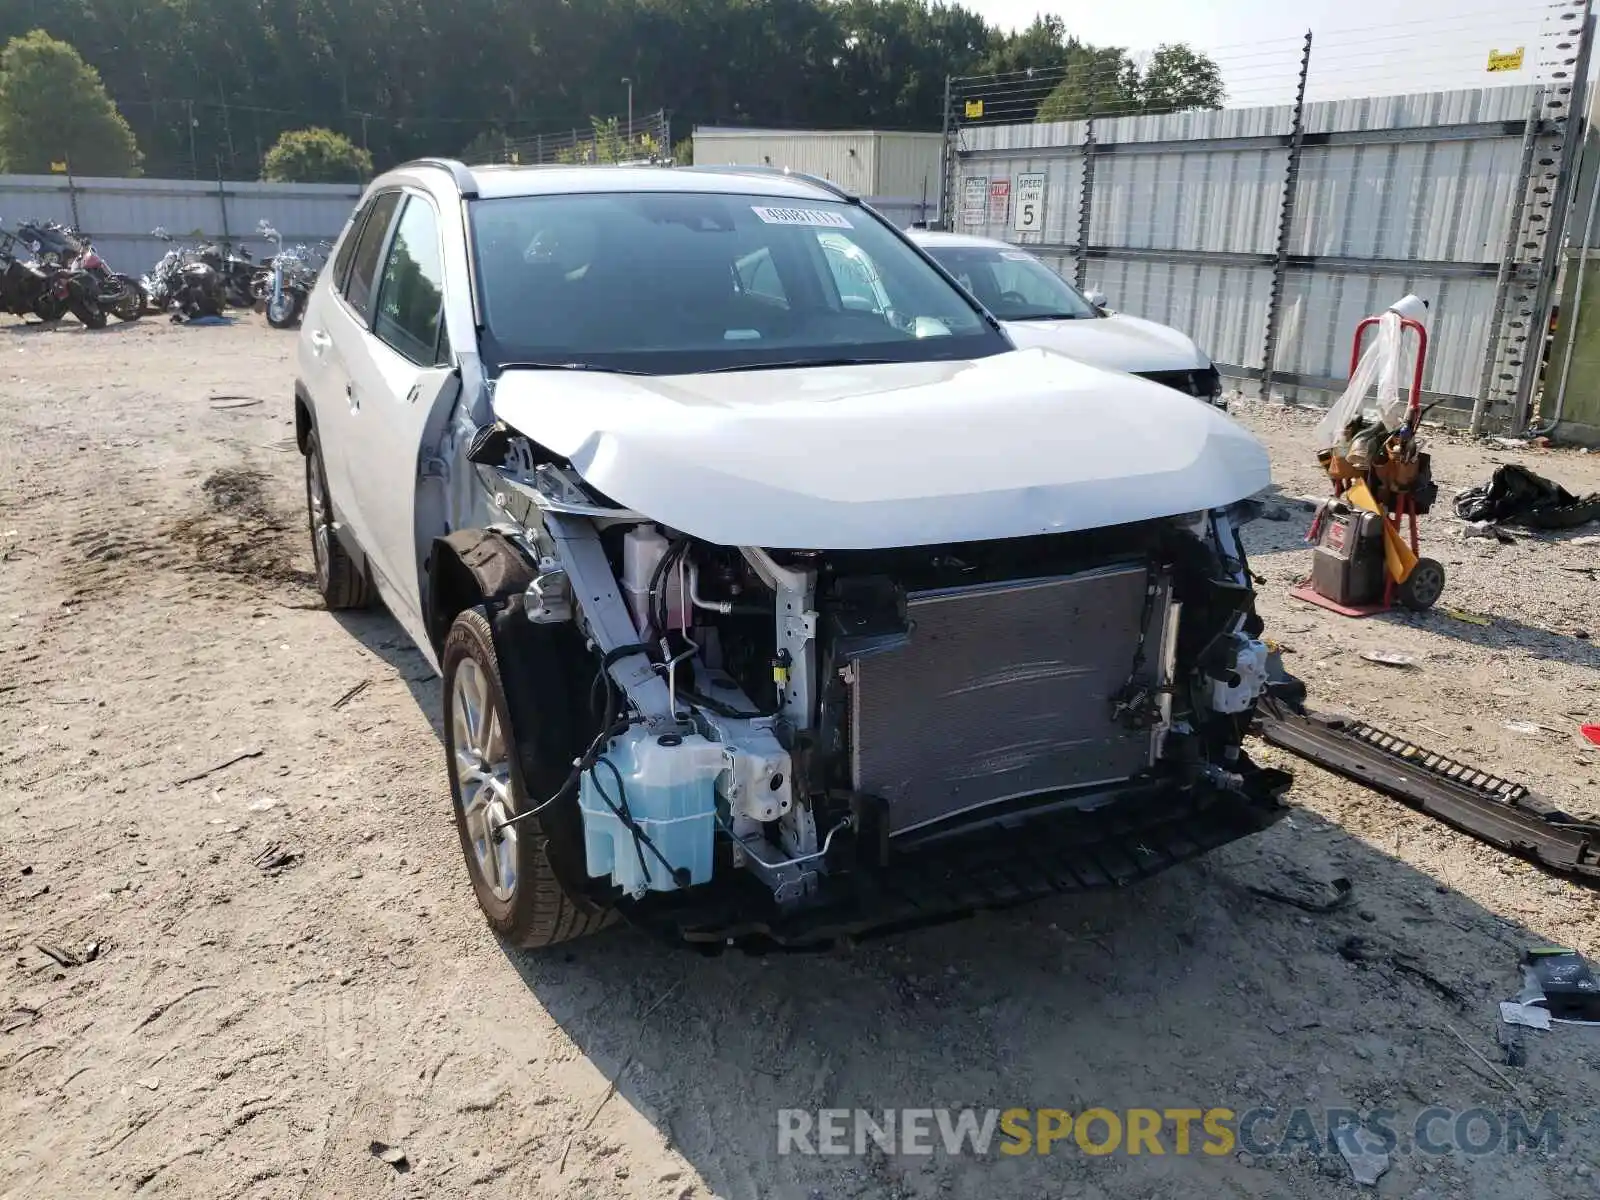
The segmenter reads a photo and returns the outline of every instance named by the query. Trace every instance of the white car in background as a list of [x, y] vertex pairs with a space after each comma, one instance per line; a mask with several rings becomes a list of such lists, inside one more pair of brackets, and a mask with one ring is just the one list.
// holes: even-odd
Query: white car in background
[[1128, 315], [1104, 311], [1104, 297], [1083, 294], [1027, 249], [998, 240], [912, 228], [907, 235], [939, 263], [1004, 324], [1007, 333], [1018, 348], [1047, 348], [1102, 368], [1125, 371], [1183, 391], [1223, 408], [1227, 407], [1220, 376], [1211, 359], [1186, 335], [1171, 327]]

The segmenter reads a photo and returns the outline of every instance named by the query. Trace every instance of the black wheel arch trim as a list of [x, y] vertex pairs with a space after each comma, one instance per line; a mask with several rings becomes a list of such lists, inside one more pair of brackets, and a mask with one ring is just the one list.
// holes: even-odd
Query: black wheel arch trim
[[427, 595], [424, 608], [427, 633], [436, 653], [441, 653], [454, 618], [466, 608], [486, 603], [492, 610], [500, 607], [512, 597], [524, 593], [536, 577], [536, 563], [510, 538], [492, 529], [462, 529], [433, 541], [427, 565]]
[[305, 456], [308, 452], [309, 436], [315, 426], [314, 411], [309, 393], [303, 382], [296, 378], [294, 386], [294, 415], [296, 444], [300, 453]]

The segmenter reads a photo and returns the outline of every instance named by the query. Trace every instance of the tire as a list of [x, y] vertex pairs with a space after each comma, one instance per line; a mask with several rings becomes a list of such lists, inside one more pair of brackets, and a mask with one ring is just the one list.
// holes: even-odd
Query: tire
[[279, 300], [275, 303], [269, 294], [265, 311], [267, 321], [270, 326], [277, 329], [292, 328], [300, 323], [307, 297], [299, 289], [282, 289]]
[[1397, 597], [1402, 605], [1410, 610], [1419, 612], [1428, 610], [1440, 599], [1445, 586], [1446, 576], [1443, 564], [1428, 558], [1419, 558], [1411, 573], [1398, 590]]
[[108, 322], [107, 313], [97, 302], [90, 300], [71, 301], [70, 310], [75, 318], [88, 329], [97, 330], [105, 328]]
[[372, 591], [369, 579], [344, 548], [333, 526], [333, 512], [326, 484], [324, 462], [315, 430], [308, 434], [305, 458], [308, 523], [311, 538], [317, 590], [330, 610], [337, 611], [362, 609], [371, 605]]
[[117, 276], [117, 281], [123, 289], [111, 306], [112, 312], [121, 322], [128, 323], [139, 319], [146, 310], [148, 301], [139, 282], [127, 276]]
[[54, 296], [41, 296], [34, 305], [34, 312], [42, 321], [49, 322], [59, 321], [68, 313], [68, 306], [66, 301]]
[[[571, 627], [531, 625], [514, 606], [492, 621], [485, 607], [465, 609], [453, 622], [443, 647], [444, 740], [453, 810], [469, 877], [489, 926], [510, 945], [535, 950], [597, 932], [612, 923], [616, 914], [585, 897], [582, 828], [575, 793], [494, 837], [491, 826], [548, 799], [563, 786], [577, 752], [569, 674]], [[462, 775], [474, 765], [489, 765], [489, 774]], [[492, 716], [491, 734], [481, 722]]]

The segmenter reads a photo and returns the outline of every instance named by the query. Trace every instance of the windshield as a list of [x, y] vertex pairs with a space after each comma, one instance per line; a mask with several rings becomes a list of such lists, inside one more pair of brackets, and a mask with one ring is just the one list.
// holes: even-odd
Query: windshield
[[1011, 248], [932, 245], [925, 249], [991, 312], [1001, 320], [1090, 319], [1101, 315], [1083, 295], [1035, 256], [1023, 250]]
[[512, 197], [473, 201], [469, 210], [480, 291], [485, 359], [498, 366], [523, 364], [667, 374], [823, 363], [970, 359], [1002, 352], [1010, 347], [977, 309], [885, 224], [858, 206], [821, 200], [783, 201], [757, 196], [669, 192], [636, 192]]

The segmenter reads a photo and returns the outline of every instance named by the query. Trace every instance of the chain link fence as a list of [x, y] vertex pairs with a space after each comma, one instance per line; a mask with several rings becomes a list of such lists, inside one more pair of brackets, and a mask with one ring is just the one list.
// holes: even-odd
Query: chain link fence
[[664, 108], [640, 116], [594, 118], [588, 127], [515, 138], [490, 139], [475, 147], [474, 162], [532, 165], [547, 164], [567, 164], [572, 165], [629, 162], [660, 162], [670, 159], [673, 153], [670, 118]]

